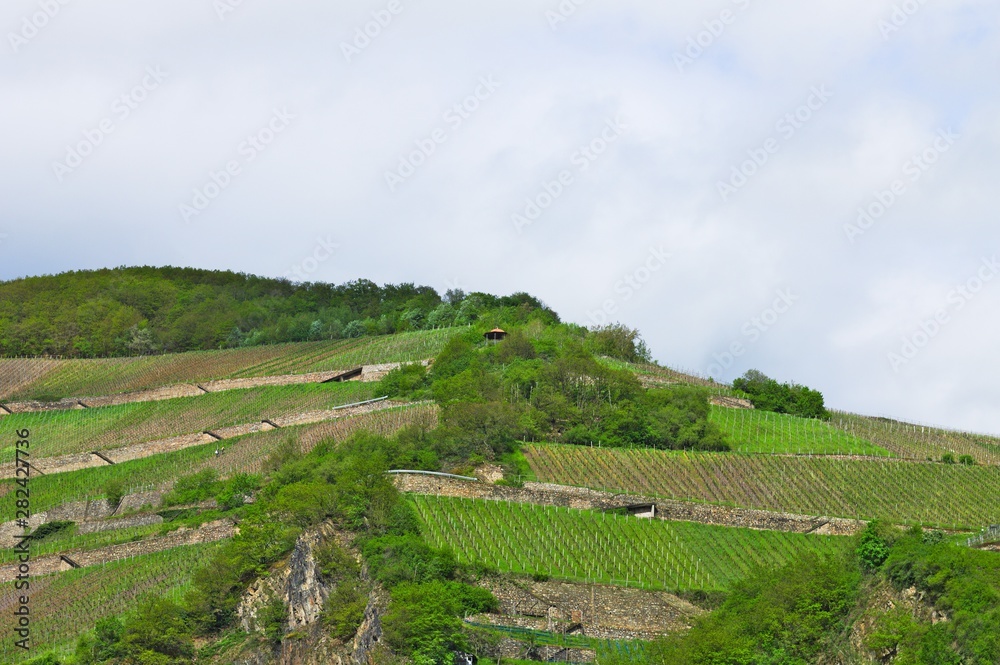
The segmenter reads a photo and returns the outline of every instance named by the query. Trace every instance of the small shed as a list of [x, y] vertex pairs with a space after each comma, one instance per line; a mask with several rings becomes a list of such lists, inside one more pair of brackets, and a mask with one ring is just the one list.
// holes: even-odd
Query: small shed
[[635, 504], [626, 506], [626, 509], [630, 515], [640, 518], [647, 519], [653, 519], [656, 515], [656, 505], [652, 503], [647, 503], [645, 504]]
[[495, 343], [503, 340], [507, 336], [507, 332], [497, 327], [483, 335], [488, 340]]

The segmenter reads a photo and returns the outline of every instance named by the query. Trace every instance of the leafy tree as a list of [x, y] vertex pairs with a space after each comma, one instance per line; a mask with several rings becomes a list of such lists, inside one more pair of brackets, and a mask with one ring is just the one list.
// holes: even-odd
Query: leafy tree
[[755, 408], [809, 418], [829, 419], [830, 415], [825, 407], [822, 393], [797, 384], [780, 383], [757, 370], [750, 370], [733, 382], [733, 387], [747, 393]]
[[620, 323], [616, 323], [592, 328], [586, 339], [588, 350], [597, 355], [604, 356], [635, 363], [642, 362], [651, 362], [651, 353], [638, 330], [629, 328]]

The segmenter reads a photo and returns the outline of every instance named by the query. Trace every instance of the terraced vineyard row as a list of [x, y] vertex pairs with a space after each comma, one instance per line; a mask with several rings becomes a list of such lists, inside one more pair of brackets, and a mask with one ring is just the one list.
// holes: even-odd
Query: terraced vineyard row
[[841, 430], [869, 440], [901, 457], [939, 460], [945, 453], [951, 453], [956, 459], [963, 455], [969, 455], [979, 464], [1000, 465], [1000, 438], [991, 436], [944, 429], [834, 411], [831, 424]]
[[[72, 550], [92, 550], [107, 546], [136, 541], [159, 533], [164, 527], [160, 524], [155, 524], [84, 534], [55, 535], [32, 543], [31, 554], [34, 559], [49, 555], [66, 553]], [[17, 563], [19, 554], [12, 549], [2, 549], [0, 553], [0, 565]]]
[[710, 420], [715, 423], [726, 433], [734, 451], [749, 453], [833, 454], [873, 456], [890, 456], [888, 451], [850, 433], [819, 420], [802, 418], [760, 410], [738, 409], [712, 406]]
[[[32, 651], [14, 648], [14, 621], [0, 622], [0, 651], [4, 663], [19, 662], [49, 649], [72, 645], [82, 630], [91, 629], [98, 619], [127, 612], [151, 596], [165, 596], [179, 600], [189, 583], [193, 572], [211, 556], [219, 544], [208, 544], [182, 547], [90, 568], [78, 569], [34, 579], [31, 586], [32, 636]], [[0, 612], [11, 617], [22, 591], [14, 589], [13, 583], [0, 585]]]
[[455, 329], [441, 329], [358, 339], [272, 345], [229, 350], [192, 352], [131, 358], [54, 360], [50, 359], [0, 359], [0, 400], [7, 401], [107, 395], [180, 383], [207, 381], [217, 379], [254, 377], [344, 369], [359, 365], [422, 360], [436, 355]]
[[505, 573], [540, 574], [580, 582], [612, 584], [662, 590], [723, 590], [758, 567], [779, 565], [801, 551], [829, 555], [852, 545], [849, 538], [763, 531], [658, 520], [642, 520], [630, 516], [515, 503], [423, 496], [412, 496], [427, 540], [437, 547], [450, 547], [461, 562], [484, 564]]
[[[416, 404], [343, 418], [313, 425], [256, 433], [226, 441], [223, 455], [214, 456], [216, 445], [208, 444], [119, 464], [31, 478], [32, 509], [37, 513], [68, 502], [100, 499], [104, 497], [105, 489], [111, 481], [120, 482], [127, 493], [146, 491], [167, 485], [180, 476], [193, 473], [206, 468], [214, 468], [224, 477], [237, 472], [260, 473], [270, 454], [289, 438], [296, 439], [301, 450], [307, 451], [324, 439], [341, 440], [362, 429], [388, 435], [407, 425], [419, 422], [433, 422], [437, 408], [428, 404]], [[0, 523], [14, 519], [14, 505], [12, 501], [0, 501]], [[15, 485], [12, 479], [0, 480], [0, 497], [10, 493]]]
[[[260, 421], [264, 417], [273, 418], [315, 410], [327, 409], [372, 398], [377, 384], [347, 382], [343, 383], [293, 385], [233, 390], [196, 396], [89, 409], [27, 413], [10, 415], [0, 419], [0, 432], [12, 432], [23, 429], [31, 430], [34, 457], [40, 458], [119, 447], [124, 445]], [[0, 451], [0, 463], [12, 461], [14, 453], [13, 446]]]
[[887, 520], [897, 523], [920, 523], [941, 527], [976, 529], [988, 524], [1000, 523], [1000, 467], [933, 464], [889, 459], [853, 459], [720, 453], [695, 453], [597, 448], [556, 445], [527, 445], [523, 451], [538, 481], [554, 483], [783, 512], [822, 516]]

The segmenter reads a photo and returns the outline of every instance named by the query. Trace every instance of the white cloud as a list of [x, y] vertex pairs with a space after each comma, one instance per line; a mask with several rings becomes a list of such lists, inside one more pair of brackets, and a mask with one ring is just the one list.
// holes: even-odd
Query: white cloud
[[[999, 296], [988, 290], [901, 372], [893, 373], [884, 357], [1000, 240], [994, 216], [1000, 133], [997, 85], [997, 6], [984, 0], [927, 4], [886, 41], [878, 27], [898, 3], [890, 0], [824, 0], [794, 5], [757, 2], [585, 3], [553, 32], [544, 15], [559, 2], [455, 3], [399, 0], [404, 9], [348, 64], [339, 47], [388, 2], [333, 4], [304, 0], [281, 4], [245, 0], [221, 22], [209, 2], [182, 0], [153, 7], [121, 0], [69, 4], [23, 48], [0, 55], [2, 154], [0, 158], [0, 232], [6, 233], [0, 277], [121, 264], [182, 264], [281, 275], [313, 250], [317, 237], [332, 237], [341, 247], [313, 276], [333, 282], [360, 277], [426, 283], [444, 290], [448, 280], [495, 292], [529, 289], [571, 319], [584, 323], [654, 246], [665, 245], [673, 257], [619, 308], [622, 320], [641, 327], [661, 362], [703, 370], [784, 287], [794, 287], [802, 300], [740, 358], [726, 379], [752, 366], [824, 389], [832, 405], [1000, 432], [999, 391], [990, 375], [1000, 353], [992, 340]], [[61, 185], [50, 166], [150, 66], [162, 66], [171, 77]], [[176, 207], [238, 151], [239, 144], [285, 105], [297, 118], [192, 225], [181, 225]], [[963, 136], [854, 246], [845, 239], [843, 226], [947, 125]], [[521, 235], [509, 219], [617, 115], [630, 127]], [[716, 184], [778, 131], [775, 123], [822, 84], [835, 94], [725, 203]], [[448, 136], [397, 191], [390, 193], [383, 174], [439, 126]], [[673, 57], [727, 8], [736, 17], [683, 73]], [[455, 128], [443, 116], [490, 74], [503, 85]], [[0, 11], [0, 32], [13, 31], [38, 8], [36, 0], [11, 0]]]

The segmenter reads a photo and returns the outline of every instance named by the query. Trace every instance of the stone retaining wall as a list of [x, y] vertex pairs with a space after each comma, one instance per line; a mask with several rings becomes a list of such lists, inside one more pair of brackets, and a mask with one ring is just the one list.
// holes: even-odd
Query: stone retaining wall
[[[116, 512], [123, 513], [140, 510], [147, 507], [157, 507], [162, 504], [163, 491], [151, 491], [131, 494], [124, 497], [116, 510], [104, 499], [66, 503], [43, 512], [36, 513], [27, 521], [32, 531], [45, 523], [55, 521], [69, 521], [76, 522], [81, 533], [87, 533], [83, 530], [85, 524], [107, 520]], [[0, 547], [9, 548], [15, 545], [18, 537], [23, 533], [23, 529], [17, 525], [15, 520], [0, 524]], [[93, 530], [107, 530], [95, 528]]]
[[[234, 379], [223, 379], [197, 383], [176, 384], [145, 390], [110, 395], [86, 397], [71, 397], [52, 402], [24, 401], [2, 403], [3, 408], [12, 413], [26, 413], [102, 407], [204, 395], [208, 393], [261, 387], [321, 383], [359, 369], [355, 367], [351, 369], [332, 370], [320, 372]], [[404, 363], [387, 363], [382, 364], [362, 366], [359, 380], [365, 382], [378, 381], [392, 370], [399, 367]], [[433, 361], [424, 359], [421, 364], [428, 366]], [[0, 408], [0, 417], [8, 414]]]
[[[89, 551], [67, 551], [65, 555], [81, 567], [98, 565], [136, 556], [158, 552], [181, 546], [214, 542], [231, 537], [239, 532], [229, 520], [221, 520], [203, 525], [197, 529], [188, 529], [182, 528], [168, 535], [115, 545]], [[72, 569], [71, 565], [67, 563], [57, 554], [33, 559], [31, 563], [32, 576]], [[17, 564], [13, 564], [0, 567], [0, 584], [14, 580], [17, 574]]]
[[536, 581], [526, 578], [499, 577], [481, 579], [479, 585], [491, 591], [500, 603], [500, 612], [504, 619], [492, 618], [487, 623], [518, 626], [533, 629], [560, 632], [580, 627], [586, 636], [603, 639], [653, 639], [666, 633], [688, 629], [693, 619], [704, 611], [669, 592], [649, 591], [604, 585], [581, 584], [557, 581]]
[[[101, 455], [90, 453], [80, 453], [35, 460], [31, 463], [41, 473], [48, 475], [108, 465], [108, 461], [119, 463], [171, 452], [274, 428], [265, 423], [257, 422], [211, 430], [219, 439], [207, 433], [190, 434], [129, 445], [118, 448], [100, 451]], [[359, 406], [307, 412], [272, 420], [280, 427], [313, 424], [400, 406], [397, 402], [382, 401]], [[14, 462], [0, 466], [0, 472], [7, 477], [14, 477]]]
[[688, 521], [725, 526], [745, 527], [753, 529], [829, 535], [851, 535], [864, 529], [866, 522], [836, 518], [808, 516], [670, 500], [636, 495], [618, 494], [582, 488], [530, 482], [519, 488], [419, 474], [396, 474], [393, 479], [398, 489], [405, 492], [465, 498], [471, 498], [565, 507], [586, 510], [611, 510], [637, 504], [651, 503], [656, 505], [657, 516], [662, 519]]
[[163, 524], [164, 520], [159, 514], [141, 514], [126, 517], [80, 523], [77, 526], [77, 534], [87, 534], [159, 524]]

